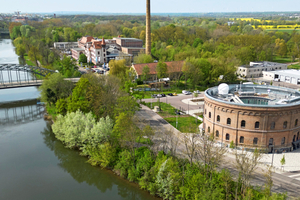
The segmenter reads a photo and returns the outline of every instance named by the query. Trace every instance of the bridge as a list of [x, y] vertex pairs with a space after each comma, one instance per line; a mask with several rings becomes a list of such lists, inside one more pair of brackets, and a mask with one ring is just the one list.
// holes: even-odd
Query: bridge
[[0, 29], [0, 34], [9, 34], [9, 30], [7, 29]]
[[[57, 73], [53, 70], [52, 70], [40, 67], [26, 65], [12, 64], [0, 64], [0, 89], [6, 89], [24, 87], [39, 86], [41, 85], [43, 81], [42, 79], [38, 79], [37, 76], [44, 77], [50, 74]], [[64, 80], [68, 80], [74, 82], [78, 82], [80, 78], [67, 78]]]
[[37, 104], [37, 100], [30, 100], [26, 101], [22, 101], [6, 103], [0, 104], [0, 125], [3, 126], [15, 124], [21, 124], [33, 121], [40, 119], [42, 119], [45, 111], [45, 107], [41, 105]]

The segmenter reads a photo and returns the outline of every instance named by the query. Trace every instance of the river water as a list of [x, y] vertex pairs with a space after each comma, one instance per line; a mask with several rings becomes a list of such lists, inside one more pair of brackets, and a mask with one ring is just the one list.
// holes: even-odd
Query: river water
[[[87, 158], [79, 156], [79, 152], [65, 148], [61, 142], [56, 140], [51, 130], [51, 126], [43, 119], [43, 107], [37, 105], [35, 99], [40, 95], [36, 87], [27, 87], [29, 88], [11, 89], [6, 89], [0, 90], [0, 197], [1, 200], [24, 200], [28, 199], [33, 200], [74, 199], [98, 199], [109, 200], [126, 199], [130, 200], [139, 199], [148, 200], [157, 199], [150, 195], [145, 191], [139, 189], [137, 185], [129, 182], [115, 175], [111, 172], [97, 167], [93, 167], [86, 162]], [[14, 53], [14, 49], [9, 39], [0, 39], [0, 63], [19, 63], [18, 56]]]

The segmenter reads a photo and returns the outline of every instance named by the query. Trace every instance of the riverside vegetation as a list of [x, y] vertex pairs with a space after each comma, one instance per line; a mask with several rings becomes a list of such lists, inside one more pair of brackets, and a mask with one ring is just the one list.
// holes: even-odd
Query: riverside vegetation
[[[130, 80], [130, 74], [127, 70], [124, 81], [114, 75], [100, 76], [93, 74], [83, 75], [75, 87], [71, 82], [64, 80], [62, 75], [57, 73], [47, 77], [40, 88], [41, 92], [41, 99], [46, 102], [48, 113], [52, 115], [54, 122], [52, 128], [56, 138], [65, 144], [66, 148], [76, 149], [80, 150], [80, 154], [87, 157], [90, 164], [110, 169], [122, 177], [138, 184], [141, 189], [148, 190], [152, 195], [156, 195], [164, 199], [286, 199], [286, 195], [273, 193], [270, 192], [272, 181], [264, 188], [255, 188], [249, 185], [243, 178], [242, 172], [236, 182], [227, 170], [218, 171], [216, 167], [220, 166], [221, 158], [215, 159], [214, 155], [208, 154], [208, 147], [213, 147], [213, 137], [204, 141], [206, 147], [198, 152], [199, 156], [194, 155], [196, 151], [190, 148], [195, 145], [188, 138], [185, 142], [188, 152], [188, 159], [178, 158], [174, 150], [165, 148], [163, 152], [155, 146], [153, 139], [154, 133], [151, 127], [145, 124], [141, 126], [144, 122], [135, 116], [135, 112], [139, 109], [136, 99], [130, 95], [126, 85]], [[222, 153], [217, 153], [218, 157], [222, 157]], [[162, 133], [162, 137], [167, 133]]]

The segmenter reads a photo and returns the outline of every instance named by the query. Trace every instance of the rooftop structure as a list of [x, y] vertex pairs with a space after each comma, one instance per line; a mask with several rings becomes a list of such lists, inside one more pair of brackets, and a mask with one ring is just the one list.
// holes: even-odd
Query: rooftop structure
[[268, 71], [283, 70], [287, 69], [287, 65], [285, 64], [273, 62], [266, 61], [262, 61], [260, 62], [250, 62], [250, 64], [248, 65], [239, 66], [236, 73], [241, 77], [247, 78], [251, 78], [262, 77], [263, 75], [263, 71]]
[[262, 85], [246, 84], [242, 84], [230, 85], [222, 84], [218, 87], [209, 88], [205, 91], [204, 104], [204, 108], [203, 129], [206, 134], [214, 134], [217, 141], [228, 146], [232, 141], [240, 148], [252, 150], [256, 148], [262, 148], [267, 150], [267, 152], [284, 152], [292, 151], [300, 147], [300, 92], [292, 89], [280, 87]]
[[289, 83], [299, 85], [300, 83], [300, 71], [298, 70], [292, 69], [287, 69], [289, 70], [270, 71], [264, 71], [263, 74], [263, 78], [267, 80], [276, 81], [280, 81]]

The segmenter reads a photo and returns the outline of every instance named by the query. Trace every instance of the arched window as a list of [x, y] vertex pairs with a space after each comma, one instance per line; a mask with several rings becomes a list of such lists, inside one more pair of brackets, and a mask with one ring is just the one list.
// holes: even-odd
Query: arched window
[[210, 133], [210, 127], [208, 127], [207, 131], [208, 129], [208, 133]]
[[285, 137], [283, 137], [281, 141], [281, 145], [284, 145], [285, 143]]
[[295, 122], [295, 128], [298, 124], [298, 119], [296, 119]]
[[283, 124], [283, 129], [286, 129], [287, 127], [287, 122], [286, 120]]
[[227, 125], [231, 125], [231, 119], [229, 118], [227, 118]]
[[253, 140], [253, 144], [256, 145], [257, 145], [258, 141], [258, 138], [254, 138]]
[[296, 140], [296, 135], [294, 135], [293, 140], [294, 143]]
[[219, 132], [220, 131], [216, 130], [216, 137], [219, 137]]
[[217, 118], [217, 122], [220, 122], [220, 116], [218, 114]]
[[244, 137], [242, 135], [240, 138], [240, 143], [244, 143]]
[[259, 129], [259, 122], [255, 122], [255, 129]]
[[272, 122], [271, 125], [271, 129], [275, 129], [275, 122]]
[[273, 145], [273, 138], [270, 138], [269, 141], [269, 145]]
[[227, 132], [226, 137], [227, 142], [230, 138], [230, 136]]
[[211, 112], [209, 112], [209, 118], [211, 118]]
[[246, 122], [247, 121], [243, 120], [241, 122], [241, 127], [244, 128], [245, 128]]

